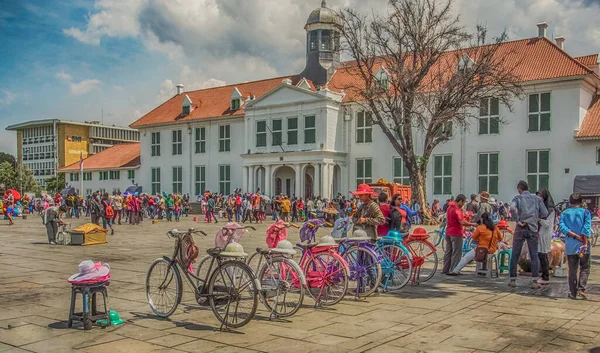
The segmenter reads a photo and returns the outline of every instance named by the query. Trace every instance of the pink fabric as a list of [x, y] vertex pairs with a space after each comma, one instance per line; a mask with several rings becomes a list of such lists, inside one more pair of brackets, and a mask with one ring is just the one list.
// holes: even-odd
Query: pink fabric
[[109, 280], [110, 280], [110, 273], [104, 276], [92, 279], [84, 280], [80, 281], [74, 280], [68, 280], [69, 283], [74, 284], [80, 285], [83, 284], [89, 284], [105, 282]]
[[267, 233], [266, 242], [269, 248], [274, 248], [277, 246], [278, 242], [282, 240], [286, 240], [288, 236], [288, 231], [285, 227], [285, 222], [282, 220], [277, 221], [279, 222], [274, 223], [267, 228]]

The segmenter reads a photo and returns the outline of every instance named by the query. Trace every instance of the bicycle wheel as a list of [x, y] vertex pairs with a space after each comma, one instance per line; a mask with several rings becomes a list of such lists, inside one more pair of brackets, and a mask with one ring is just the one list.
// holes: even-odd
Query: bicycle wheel
[[195, 272], [195, 275], [198, 279], [195, 280], [197, 288], [204, 284], [207, 284], [203, 282], [205, 281], [207, 282], [210, 278], [210, 274], [208, 274], [209, 268], [212, 258], [213, 257], [209, 255], [205, 255], [198, 263], [198, 265]]
[[270, 259], [262, 265], [258, 274], [258, 278], [261, 285], [261, 300], [267, 309], [278, 317], [288, 317], [293, 315], [298, 311], [302, 304], [304, 296], [304, 290], [302, 282], [303, 275], [300, 269], [296, 263], [286, 258], [281, 257]]
[[258, 279], [258, 273], [261, 268], [264, 264], [265, 262], [264, 258], [262, 255], [255, 251], [246, 259], [246, 263], [257, 277]]
[[[419, 240], [412, 240], [407, 242], [407, 246], [412, 250], [413, 254], [413, 261], [422, 261], [419, 273], [419, 282], [425, 282], [432, 278], [435, 273], [436, 273], [438, 265], [438, 257], [436, 249], [428, 242], [423, 241]], [[417, 259], [422, 257], [422, 260]], [[418, 257], [416, 260], [415, 256]]]
[[303, 271], [305, 275], [309, 294], [315, 301], [324, 305], [334, 305], [343, 299], [347, 291], [349, 274], [347, 265], [341, 256], [336, 253], [327, 252], [314, 255], [307, 261]]
[[174, 313], [181, 299], [182, 295], [182, 282], [180, 273], [176, 265], [163, 258], [159, 258], [152, 263], [148, 271], [146, 281], [146, 296], [149, 304], [152, 310], [157, 316], [165, 318]]
[[595, 247], [597, 245], [598, 239], [600, 235], [600, 224], [592, 224], [591, 238], [592, 246], [593, 247]]
[[353, 294], [357, 297], [366, 297], [375, 292], [379, 285], [382, 277], [382, 269], [376, 255], [372, 252], [365, 248], [357, 246], [351, 246], [342, 256], [348, 264], [349, 272], [348, 294]]
[[394, 291], [403, 288], [410, 280], [413, 271], [411, 258], [408, 250], [401, 246], [394, 244], [385, 244], [378, 249], [382, 258], [381, 263], [383, 274], [380, 286], [387, 291]]
[[256, 313], [258, 302], [258, 290], [254, 275], [248, 266], [244, 263], [240, 261], [226, 261], [216, 268], [211, 277], [208, 287], [208, 295], [212, 311], [217, 318], [224, 326], [229, 327], [238, 328], [243, 326], [250, 322]]

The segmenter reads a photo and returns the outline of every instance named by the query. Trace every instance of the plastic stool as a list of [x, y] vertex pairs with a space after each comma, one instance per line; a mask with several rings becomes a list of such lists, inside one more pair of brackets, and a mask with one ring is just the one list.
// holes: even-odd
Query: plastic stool
[[512, 250], [510, 249], [503, 249], [505, 250], [500, 250], [498, 253], [498, 266], [500, 274], [502, 274], [504, 270], [509, 271], [510, 269], [510, 263], [512, 255]]
[[[483, 275], [490, 279], [495, 277], [499, 277], [498, 263], [497, 258], [495, 254], [487, 254], [487, 261], [484, 263], [480, 262], [476, 262], [476, 275]], [[493, 267], [495, 263], [495, 268]]]
[[[94, 322], [101, 319], [107, 320], [109, 326], [111, 325], [109, 312], [107, 288], [110, 282], [93, 283], [81, 285], [72, 284], [70, 311], [68, 322], [68, 327], [71, 328], [74, 321], [78, 321], [83, 322], [84, 330], [90, 330]], [[104, 312], [97, 312], [96, 294], [100, 292], [103, 296], [104, 306]], [[76, 297], [78, 293], [82, 295], [83, 303], [82, 312], [75, 312]]]

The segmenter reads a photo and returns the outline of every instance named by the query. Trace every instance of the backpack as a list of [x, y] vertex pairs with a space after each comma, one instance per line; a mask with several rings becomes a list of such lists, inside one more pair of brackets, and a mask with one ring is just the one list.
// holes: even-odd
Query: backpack
[[102, 203], [104, 207], [104, 215], [105, 217], [110, 219], [114, 217], [114, 210], [112, 206], [108, 203], [104, 201]]

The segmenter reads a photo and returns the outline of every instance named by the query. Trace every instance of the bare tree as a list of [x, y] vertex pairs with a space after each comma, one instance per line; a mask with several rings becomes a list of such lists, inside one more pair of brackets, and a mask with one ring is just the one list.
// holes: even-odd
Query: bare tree
[[[466, 128], [478, 115], [481, 100], [490, 97], [496, 98], [512, 111], [512, 100], [523, 93], [518, 78], [513, 72], [521, 61], [502, 44], [508, 39], [504, 32], [490, 43], [485, 42], [486, 28], [479, 26], [473, 34], [466, 30], [460, 23], [459, 17], [452, 14], [453, 0], [389, 0], [389, 11], [387, 15], [362, 14], [350, 9], [343, 9], [340, 14], [344, 41], [343, 49], [353, 60], [344, 68], [357, 77], [353, 83], [339, 88], [356, 97], [356, 101], [371, 113], [372, 122], [380, 127], [407, 167], [411, 181], [413, 199], [420, 203], [426, 220], [432, 221], [426, 194], [426, 176], [429, 160], [436, 146], [451, 138], [452, 125]], [[422, 146], [415, 146], [417, 133], [424, 137]]]

